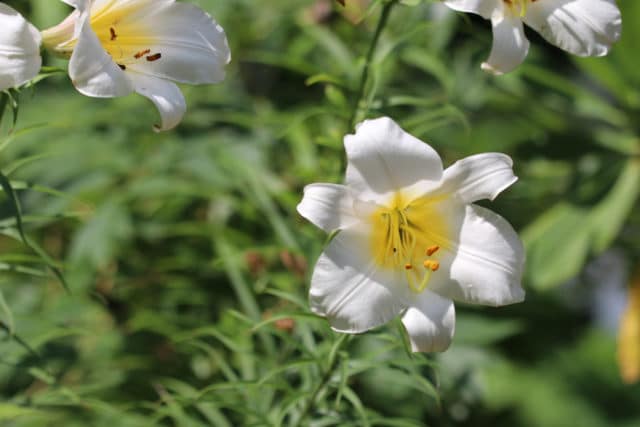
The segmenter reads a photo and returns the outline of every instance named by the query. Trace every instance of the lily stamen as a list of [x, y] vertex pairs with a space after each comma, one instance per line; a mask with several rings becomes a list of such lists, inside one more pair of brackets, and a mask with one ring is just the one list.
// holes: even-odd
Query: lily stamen
[[429, 259], [427, 260], [425, 260], [423, 264], [425, 268], [426, 269], [434, 272], [438, 270], [440, 266], [440, 264], [438, 261]]
[[425, 252], [427, 256], [431, 256], [435, 253], [440, 249], [440, 247], [436, 245], [434, 245], [427, 248], [426, 252]]
[[527, 6], [528, 0], [521, 0], [519, 1], [520, 9], [520, 17], [523, 18], [526, 16], [527, 10]]
[[151, 53], [151, 50], [149, 49], [145, 49], [145, 50], [138, 52], [134, 55], [135, 60], [136, 59], [139, 59], [146, 55]]
[[[442, 234], [447, 229], [438, 215], [432, 211], [432, 205], [422, 200], [418, 202], [408, 199], [403, 193], [396, 193], [387, 206], [380, 209], [374, 213], [375, 228], [377, 233], [373, 241], [375, 247], [374, 256], [377, 263], [386, 268], [405, 269], [406, 283], [413, 293], [421, 293], [426, 289], [432, 273], [438, 270], [440, 266], [439, 262], [431, 259], [425, 261], [420, 259], [423, 254], [429, 257], [433, 256], [441, 249], [439, 245], [432, 244], [430, 233]], [[427, 248], [422, 250], [417, 248]]]
[[426, 289], [431, 277], [432, 273], [435, 270], [427, 269], [426, 269], [425, 273], [420, 283], [417, 286], [412, 277], [409, 281], [408, 279], [409, 286], [411, 290], [412, 291], [417, 294], [421, 293]]

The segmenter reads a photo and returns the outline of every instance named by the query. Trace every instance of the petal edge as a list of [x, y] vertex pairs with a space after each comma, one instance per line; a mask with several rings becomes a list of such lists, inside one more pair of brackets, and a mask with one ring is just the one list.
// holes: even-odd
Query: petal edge
[[516, 182], [518, 178], [513, 174], [513, 160], [508, 156], [501, 153], [483, 153], [470, 156], [457, 161], [444, 171], [442, 185], [438, 192], [454, 193], [465, 203], [472, 203], [478, 200], [486, 199], [493, 200], [504, 190]]
[[346, 333], [361, 333], [386, 323], [395, 317], [407, 306], [409, 288], [397, 277], [395, 272], [378, 269], [373, 260], [366, 257], [369, 252], [367, 234], [357, 227], [351, 227], [340, 232], [329, 244], [318, 260], [314, 268], [309, 295], [311, 309], [314, 313], [327, 318], [333, 330]]
[[302, 201], [298, 204], [297, 209], [298, 213], [319, 228], [329, 233], [337, 229], [344, 228], [358, 221], [353, 208], [354, 202], [350, 195], [347, 187], [342, 185], [332, 184], [320, 184], [308, 184], [304, 189], [304, 193]]
[[524, 19], [526, 24], [534, 29], [549, 42], [572, 54], [579, 56], [603, 56], [607, 54], [611, 46], [620, 38], [622, 29], [622, 18], [619, 9], [612, 0], [560, 0], [552, 5], [543, 1], [536, 2], [531, 5]]
[[346, 173], [346, 185], [353, 191], [355, 196], [364, 201], [385, 202], [388, 197], [401, 190], [412, 191], [412, 187], [418, 190], [427, 187], [440, 180], [443, 168], [439, 155], [427, 144], [405, 131], [394, 121], [386, 116], [371, 120], [366, 120], [358, 125], [356, 133], [345, 136], [344, 143], [348, 161]]
[[427, 290], [416, 296], [415, 304], [409, 307], [402, 317], [402, 321], [409, 336], [411, 347], [413, 352], [442, 352], [448, 349], [451, 343], [455, 330], [455, 308], [452, 300], [443, 297]]
[[491, 18], [493, 30], [493, 43], [489, 57], [486, 62], [482, 63], [481, 68], [485, 71], [497, 75], [508, 73], [518, 67], [524, 60], [527, 56], [530, 44], [524, 33], [523, 23], [519, 16], [514, 16], [508, 12], [500, 14], [497, 13]]
[[475, 205], [466, 205], [462, 213], [452, 211], [452, 215], [459, 224], [457, 242], [451, 242], [443, 252], [440, 259], [441, 267], [439, 271], [448, 271], [449, 275], [434, 274], [428, 288], [443, 296], [460, 302], [493, 306], [502, 306], [524, 301], [525, 292], [522, 288], [521, 282], [524, 269], [525, 255], [523, 244], [515, 231], [505, 219], [488, 209]]

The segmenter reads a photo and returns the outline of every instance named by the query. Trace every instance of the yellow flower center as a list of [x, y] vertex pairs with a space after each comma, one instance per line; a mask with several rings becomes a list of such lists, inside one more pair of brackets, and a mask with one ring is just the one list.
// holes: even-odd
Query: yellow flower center
[[503, 0], [505, 4], [509, 7], [514, 14], [519, 14], [523, 18], [526, 16], [528, 4], [538, 0]]
[[[162, 58], [162, 52], [152, 51], [151, 47], [157, 42], [156, 38], [152, 37], [150, 23], [142, 19], [127, 19], [138, 13], [142, 3], [133, 2], [129, 5], [117, 5], [117, 0], [111, 0], [96, 10], [91, 9], [90, 25], [97, 36], [103, 49], [107, 52], [121, 69], [126, 70], [127, 66], [138, 61], [154, 62]], [[79, 14], [75, 12], [71, 16], [56, 27], [43, 31], [43, 41], [45, 46], [63, 57], [70, 57], [78, 41], [73, 35], [75, 23]]]
[[396, 193], [388, 206], [382, 207], [375, 211], [371, 218], [373, 231], [371, 241], [371, 246], [374, 259], [378, 266], [388, 269], [404, 269], [409, 287], [413, 292], [420, 293], [426, 288], [433, 272], [439, 269], [439, 262], [433, 258], [442, 247], [446, 246], [448, 229], [445, 219], [436, 207], [438, 199], [425, 197], [414, 199], [409, 199], [401, 193]]

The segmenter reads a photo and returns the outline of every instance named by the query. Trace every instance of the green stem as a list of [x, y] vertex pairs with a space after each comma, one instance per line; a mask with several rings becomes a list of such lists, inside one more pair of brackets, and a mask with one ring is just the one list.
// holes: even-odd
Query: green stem
[[8, 96], [5, 92], [0, 92], [0, 124], [2, 123], [2, 119], [8, 102]]
[[371, 65], [373, 58], [376, 49], [381, 35], [388, 21], [392, 8], [397, 2], [397, 0], [390, 0], [384, 4], [374, 35], [368, 50], [358, 89], [354, 101], [352, 113], [348, 125], [348, 132], [352, 131], [355, 125], [360, 105], [365, 94], [366, 87], [369, 77]]
[[30, 354], [39, 360], [43, 365], [43, 369], [45, 369], [44, 366], [45, 362], [42, 356], [25, 341], [21, 337], [14, 333], [12, 329], [2, 321], [0, 321], [0, 330], [4, 331], [8, 334], [9, 338], [13, 340], [17, 343]]
[[329, 355], [329, 365], [305, 406], [298, 420], [295, 425], [295, 427], [300, 427], [311, 411], [319, 394], [329, 382], [339, 364], [339, 359], [338, 354], [340, 348], [350, 335], [342, 334], [335, 343]]

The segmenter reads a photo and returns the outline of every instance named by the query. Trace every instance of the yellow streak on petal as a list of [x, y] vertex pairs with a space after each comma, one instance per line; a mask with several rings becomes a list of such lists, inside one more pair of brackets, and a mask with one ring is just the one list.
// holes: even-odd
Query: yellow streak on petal
[[[149, 0], [143, 0], [128, 2], [123, 4], [118, 0], [112, 0], [94, 5], [91, 10], [90, 24], [104, 50], [108, 52], [115, 62], [123, 65], [146, 60], [146, 57], [135, 57], [139, 53], [151, 48], [158, 43], [158, 39], [154, 35], [153, 29], [154, 22], [147, 19], [143, 9], [149, 6]], [[46, 47], [57, 54], [66, 58], [70, 57], [77, 44], [78, 40], [73, 37], [75, 25], [79, 15], [77, 11], [72, 14], [59, 25], [43, 31], [43, 42]], [[149, 54], [154, 55], [161, 52], [154, 51]]]
[[525, 18], [527, 14], [527, 10], [529, 2], [533, 2], [537, 0], [503, 0], [503, 1], [507, 7], [507, 10], [514, 16], [518, 16], [521, 18]]
[[145, 20], [140, 11], [148, 2], [144, 1], [132, 2], [120, 7], [115, 0], [104, 4], [101, 8], [91, 11], [90, 25], [98, 37], [103, 48], [110, 54], [114, 61], [120, 64], [128, 64], [141, 59], [137, 54], [153, 46], [158, 40], [152, 36], [151, 26], [153, 23]]
[[624, 382], [629, 384], [638, 382], [640, 379], [640, 268], [631, 280], [628, 297], [628, 306], [621, 320], [618, 338], [618, 362], [621, 375]]

